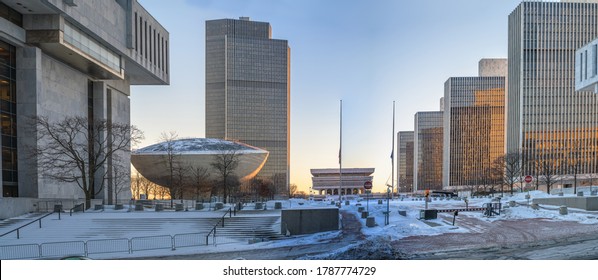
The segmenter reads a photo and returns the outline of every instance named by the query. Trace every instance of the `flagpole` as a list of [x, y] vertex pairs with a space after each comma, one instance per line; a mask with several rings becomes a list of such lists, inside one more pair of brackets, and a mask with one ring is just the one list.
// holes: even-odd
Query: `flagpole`
[[391, 158], [392, 168], [391, 193], [391, 198], [394, 198], [394, 158], [395, 138], [395, 101], [393, 101], [393, 118], [392, 137], [392, 154], [391, 152], [392, 157]]
[[339, 196], [339, 208], [340, 208], [342, 203], [341, 199], [342, 181], [342, 100], [340, 100], [340, 136], [339, 143], [340, 141], [339, 148], [339, 188], [338, 192]]

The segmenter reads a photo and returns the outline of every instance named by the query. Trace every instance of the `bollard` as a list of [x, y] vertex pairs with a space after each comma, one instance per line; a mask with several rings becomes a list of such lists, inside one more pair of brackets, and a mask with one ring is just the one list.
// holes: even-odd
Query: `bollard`
[[567, 215], [568, 213], [567, 206], [563, 205], [559, 207], [559, 214], [562, 215]]
[[366, 211], [362, 211], [361, 214], [361, 218], [367, 218], [368, 216], [368, 212]]
[[367, 217], [366, 220], [366, 226], [369, 227], [375, 227], [376, 225], [375, 219], [372, 215], [372, 217]]
[[346, 200], [345, 203], [345, 205], [350, 205], [350, 201]]
[[378, 200], [378, 204], [383, 204], [383, 201], [382, 200]]

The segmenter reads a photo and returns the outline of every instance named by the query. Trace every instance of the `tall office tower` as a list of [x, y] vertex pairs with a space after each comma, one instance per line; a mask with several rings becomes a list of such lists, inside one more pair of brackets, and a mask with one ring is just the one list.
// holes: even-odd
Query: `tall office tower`
[[443, 112], [439, 111], [432, 112], [419, 112], [415, 114], [414, 135], [414, 154], [413, 177], [414, 175], [413, 191], [424, 190], [442, 190], [442, 176], [443, 126]]
[[398, 188], [399, 192], [411, 192], [413, 189], [413, 172], [414, 162], [413, 164], [414, 156], [414, 131], [399, 131], [397, 137], [398, 141], [397, 143], [398, 157], [397, 172], [398, 184]]
[[240, 141], [270, 151], [269, 157], [258, 176], [272, 179], [280, 192], [284, 189], [288, 190], [289, 181], [290, 139], [290, 49], [286, 40], [271, 39], [271, 27], [269, 23], [252, 21], [243, 17], [238, 20], [224, 19], [206, 21], [206, 137]]
[[467, 186], [485, 184], [485, 180], [490, 179], [491, 169], [494, 161], [504, 154], [504, 127], [505, 77], [507, 73], [507, 59], [482, 59], [479, 64], [480, 77], [451, 77], [445, 83], [445, 93], [443, 159], [443, 186]]
[[575, 51], [598, 36], [598, 1], [592, 0], [584, 3], [562, 2], [522, 2], [509, 16], [507, 124], [506, 152], [520, 152], [525, 175], [539, 175], [538, 169], [533, 166], [551, 166], [556, 174], [570, 174], [572, 164], [578, 166], [577, 174], [597, 173], [598, 135], [598, 96], [590, 91], [582, 92], [575, 92]]
[[[52, 124], [62, 121], [67, 117], [86, 117], [89, 125], [103, 120], [108, 124], [130, 124], [130, 85], [167, 85], [169, 81], [169, 33], [158, 21], [135, 0], [123, 1], [49, 1], [27, 0], [14, 1], [0, 0], [0, 50], [1, 142], [2, 189], [0, 203], [0, 220], [10, 215], [40, 210], [34, 207], [39, 199], [58, 199], [67, 207], [86, 197], [78, 182], [62, 182], [48, 178], [47, 174], [56, 171], [47, 169], [37, 155], [32, 155], [31, 150], [47, 147], [46, 140], [38, 140], [44, 131], [31, 123], [31, 116], [46, 117]], [[130, 179], [130, 152], [124, 152], [118, 157], [108, 157], [103, 171], [106, 175], [94, 178], [96, 187], [91, 191], [93, 199], [104, 199], [104, 203], [114, 203], [117, 198], [131, 198], [130, 188], [123, 188], [119, 195], [115, 186], [116, 160], [120, 160], [123, 167], [120, 172]], [[106, 135], [98, 135], [94, 141], [111, 143], [112, 128], [108, 127]], [[80, 147], [79, 139], [93, 135], [92, 128], [85, 136], [77, 137], [75, 147]], [[92, 164], [92, 156], [81, 155], [85, 164]], [[69, 174], [66, 178], [79, 178], [77, 173]], [[12, 200], [7, 197], [31, 198]], [[120, 186], [129, 184], [128, 179]]]

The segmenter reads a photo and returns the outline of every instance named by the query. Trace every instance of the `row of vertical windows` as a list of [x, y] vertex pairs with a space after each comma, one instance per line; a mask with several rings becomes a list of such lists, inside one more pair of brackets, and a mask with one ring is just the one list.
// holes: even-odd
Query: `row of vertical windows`
[[1, 101], [0, 114], [1, 139], [2, 143], [1, 147], [2, 155], [2, 189], [4, 197], [18, 197], [17, 141], [16, 95], [16, 54], [15, 47], [5, 42], [0, 41], [0, 97]]
[[158, 30], [154, 28], [136, 12], [134, 13], [135, 19], [135, 51], [141, 56], [147, 60], [156, 67], [168, 74], [169, 55], [168, 54], [168, 42]]

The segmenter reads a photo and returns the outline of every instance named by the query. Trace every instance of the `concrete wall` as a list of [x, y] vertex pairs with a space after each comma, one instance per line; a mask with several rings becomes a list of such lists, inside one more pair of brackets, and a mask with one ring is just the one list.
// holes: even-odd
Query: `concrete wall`
[[338, 230], [339, 228], [339, 208], [318, 208], [316, 209], [288, 209], [282, 210], [281, 217], [281, 233], [286, 235], [287, 231], [292, 235], [310, 234], [320, 232]]
[[542, 204], [546, 204], [550, 205], [557, 206], [565, 205], [570, 208], [574, 208], [592, 211], [598, 210], [598, 199], [597, 195], [592, 197], [566, 197], [544, 198], [537, 198], [532, 200], [533, 203]]
[[36, 211], [37, 207], [37, 199], [33, 198], [15, 198], [5, 197], [0, 199], [0, 219], [5, 219], [18, 216], [27, 213]]

